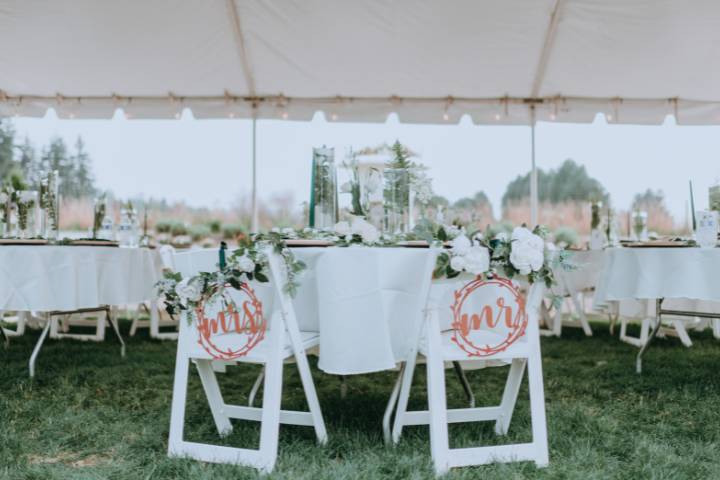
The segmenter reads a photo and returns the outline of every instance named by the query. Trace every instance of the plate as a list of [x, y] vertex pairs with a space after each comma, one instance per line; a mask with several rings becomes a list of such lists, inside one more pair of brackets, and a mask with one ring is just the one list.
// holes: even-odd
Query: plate
[[67, 245], [76, 246], [94, 246], [115, 247], [119, 247], [119, 243], [117, 241], [97, 240], [73, 240]]
[[333, 245], [333, 242], [326, 240], [302, 239], [289, 239], [285, 240], [285, 244], [289, 247], [328, 247]]
[[691, 245], [686, 242], [682, 241], [669, 241], [657, 240], [659, 241], [636, 242], [632, 242], [623, 244], [624, 247], [631, 248], [676, 248], [691, 247]]
[[4, 239], [0, 239], [0, 245], [47, 245], [49, 240], [43, 239], [19, 239], [8, 238]]

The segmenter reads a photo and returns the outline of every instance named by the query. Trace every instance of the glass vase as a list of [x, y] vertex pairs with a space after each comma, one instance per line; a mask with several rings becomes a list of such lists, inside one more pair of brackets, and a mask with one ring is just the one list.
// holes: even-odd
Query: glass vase
[[121, 208], [120, 219], [120, 223], [118, 227], [118, 240], [121, 246], [130, 247], [138, 247], [138, 228], [137, 215], [133, 207]]
[[313, 149], [313, 158], [311, 188], [311, 196], [309, 218], [309, 226], [320, 229], [332, 228], [338, 222], [338, 205], [336, 168], [334, 161], [334, 149], [323, 147]]
[[59, 234], [59, 171], [53, 171], [41, 180], [40, 199], [40, 230], [39, 235], [51, 241], [57, 241]]
[[16, 192], [17, 226], [17, 237], [23, 239], [29, 239], [37, 236], [37, 216], [39, 201], [39, 196], [37, 191], [24, 190]]
[[634, 239], [640, 241], [644, 241], [648, 240], [648, 234], [647, 225], [648, 215], [646, 211], [635, 211], [632, 215], [632, 230]]
[[407, 233], [410, 228], [410, 172], [406, 169], [397, 169], [389, 168], [384, 170], [384, 177], [385, 183], [384, 188], [385, 210], [385, 232], [391, 234], [398, 234]]
[[111, 241], [115, 239], [114, 225], [110, 212], [109, 202], [105, 196], [101, 196], [95, 200], [93, 220], [93, 224], [91, 232], [91, 239], [111, 240]]

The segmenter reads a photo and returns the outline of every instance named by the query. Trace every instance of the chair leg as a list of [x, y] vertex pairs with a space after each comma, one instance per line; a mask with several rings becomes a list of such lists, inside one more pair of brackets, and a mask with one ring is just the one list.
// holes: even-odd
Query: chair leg
[[260, 470], [268, 474], [273, 470], [277, 456], [281, 405], [282, 387], [283, 362], [282, 353], [282, 345], [284, 341], [284, 330], [279, 323], [277, 331], [273, 333], [274, 340], [265, 370], [265, 379], [263, 389], [263, 409], [261, 419], [260, 446], [259, 451], [261, 462]]
[[[296, 364], [298, 369], [308, 405], [313, 420], [313, 424], [318, 442], [323, 446], [327, 441], [327, 433], [322, 414], [319, 401], [310, 370], [306, 354], [304, 350], [299, 349], [295, 353]], [[297, 333], [299, 338], [299, 330]]]
[[495, 433], [498, 435], [507, 435], [515, 407], [527, 361], [524, 359], [513, 359], [507, 379], [500, 406], [501, 410], [501, 415], [497, 420], [495, 424]]
[[259, 390], [262, 385], [265, 373], [265, 368], [264, 365], [255, 381], [252, 387], [248, 397], [248, 406], [251, 407], [253, 406], [255, 399]]
[[187, 396], [188, 380], [189, 360], [178, 351], [176, 362], [171, 409], [171, 414], [168, 447], [168, 455], [172, 457], [184, 455], [182, 445], [183, 441], [185, 414]]
[[453, 361], [452, 364], [455, 372], [462, 386], [468, 401], [469, 407], [474, 409], [475, 405], [475, 397], [471, 387], [464, 371], [460, 363], [461, 362]]
[[225, 436], [232, 432], [232, 426], [228, 416], [223, 413], [224, 401], [216, 377], [209, 360], [201, 360], [199, 359], [195, 361], [202, 385], [208, 401], [213, 418], [220, 436]]
[[430, 424], [430, 433], [431, 453], [436, 474], [443, 475], [449, 471], [449, 443], [444, 364], [441, 352], [441, 343], [437, 315], [434, 310], [431, 314], [431, 319], [428, 330], [427, 384]]
[[541, 360], [539, 346], [537, 346], [534, 352], [531, 353], [528, 362], [528, 373], [530, 397], [530, 403], [533, 443], [537, 452], [535, 462], [538, 467], [542, 467], [548, 465], [549, 459], [544, 391]]
[[684, 346], [688, 347], [692, 347], [693, 344], [688, 333], [683, 321], [678, 319], [673, 319], [672, 322], [674, 328], [677, 333], [678, 337], [681, 341]]
[[586, 336], [592, 336], [592, 331], [586, 316], [584, 306], [584, 302], [581, 302], [579, 297], [582, 294], [578, 293], [571, 297], [576, 311], [578, 315], [581, 326]]
[[[406, 412], [415, 369], [417, 362], [417, 353], [413, 351], [404, 366], [402, 374], [402, 379], [392, 432], [392, 440], [394, 444], [398, 444], [404, 424], [404, 416]], [[443, 375], [444, 377], [444, 368]], [[444, 388], [444, 379], [443, 386]]]
[[393, 411], [396, 407], [402, 379], [405, 368], [405, 363], [402, 363], [396, 380], [383, 416], [382, 425], [384, 442], [386, 445], [390, 445], [392, 441], [392, 432], [390, 426], [390, 421]]

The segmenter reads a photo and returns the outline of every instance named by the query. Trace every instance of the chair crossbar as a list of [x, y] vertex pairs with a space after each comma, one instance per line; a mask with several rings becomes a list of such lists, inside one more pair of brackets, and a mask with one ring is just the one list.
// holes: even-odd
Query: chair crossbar
[[459, 467], [488, 464], [498, 462], [537, 461], [537, 446], [533, 443], [519, 444], [481, 447], [450, 449], [448, 453], [449, 467]]
[[[223, 404], [221, 412], [228, 417], [238, 419], [253, 421], [261, 421], [263, 409], [260, 407], [252, 407]], [[305, 426], [314, 426], [311, 412], [298, 411], [280, 410], [280, 423], [287, 424]]]
[[[501, 406], [494, 406], [490, 407], [481, 407], [471, 408], [447, 409], [447, 423], [458, 423], [488, 421], [493, 421], [497, 420], [501, 417], [503, 412]], [[408, 426], [417, 425], [428, 425], [430, 420], [428, 409], [420, 411], [408, 411], [404, 413], [402, 420], [403, 424]]]

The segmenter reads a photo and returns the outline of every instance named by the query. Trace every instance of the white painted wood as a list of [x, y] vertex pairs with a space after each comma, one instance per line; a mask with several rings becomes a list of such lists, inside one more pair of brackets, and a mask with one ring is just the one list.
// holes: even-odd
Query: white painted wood
[[225, 436], [232, 432], [232, 426], [228, 416], [224, 410], [225, 404], [216, 377], [209, 360], [197, 359], [195, 362], [210, 408], [217, 429], [220, 436]]
[[[436, 308], [429, 309], [426, 318], [425, 346], [420, 345], [418, 351], [427, 355], [428, 410], [406, 411], [408, 395], [415, 363], [409, 358], [401, 377], [401, 384], [392, 436], [393, 443], [398, 441], [404, 425], [430, 425], [431, 452], [436, 473], [441, 476], [452, 467], [511, 461], [532, 460], [539, 466], [547, 465], [549, 459], [543, 383], [539, 336], [540, 305], [544, 288], [540, 285], [534, 285], [529, 292], [527, 302], [528, 323], [522, 348], [509, 348], [505, 351], [482, 359], [465, 357], [463, 361], [468, 362], [513, 358], [501, 403], [497, 406], [473, 408], [447, 409], [444, 372], [445, 361], [458, 359], [457, 347], [443, 341]], [[459, 449], [449, 449], [448, 424], [462, 422], [495, 421], [495, 430], [498, 435], [507, 434], [525, 371], [528, 372], [533, 439], [532, 443]]]
[[508, 375], [500, 406], [500, 413], [495, 425], [495, 433], [498, 435], [506, 435], [508, 431], [509, 427], [515, 407], [525, 369], [527, 363], [527, 359], [513, 359]]
[[428, 352], [427, 367], [428, 400], [430, 415], [430, 431], [431, 453], [436, 474], [441, 475], [449, 471], [449, 445], [445, 386], [444, 363], [442, 356], [440, 332], [437, 310], [433, 309], [430, 313], [427, 332]]
[[[228, 361], [213, 360], [204, 350], [197, 347], [196, 325], [181, 322], [172, 406], [169, 451], [169, 456], [182, 456], [204, 461], [235, 464], [253, 467], [264, 473], [270, 473], [276, 464], [280, 423], [314, 427], [319, 443], [326, 443], [327, 435], [305, 351], [318, 345], [318, 335], [300, 332], [291, 299], [281, 288], [284, 283], [284, 268], [274, 252], [268, 250], [272, 286], [276, 297], [280, 299], [269, 316], [265, 337], [250, 354]], [[188, 376], [188, 365], [191, 359], [196, 364], [214, 421], [221, 436], [232, 430], [231, 418], [261, 422], [261, 430], [258, 450], [187, 442], [183, 438], [184, 418]], [[242, 363], [261, 363], [265, 368], [256, 381], [251, 394], [252, 399], [256, 395], [261, 382], [263, 391], [262, 407], [256, 407], [226, 404], [222, 397], [216, 374], [218, 368]], [[281, 410], [283, 371], [285, 362], [293, 360], [297, 365], [309, 407], [309, 412]]]

